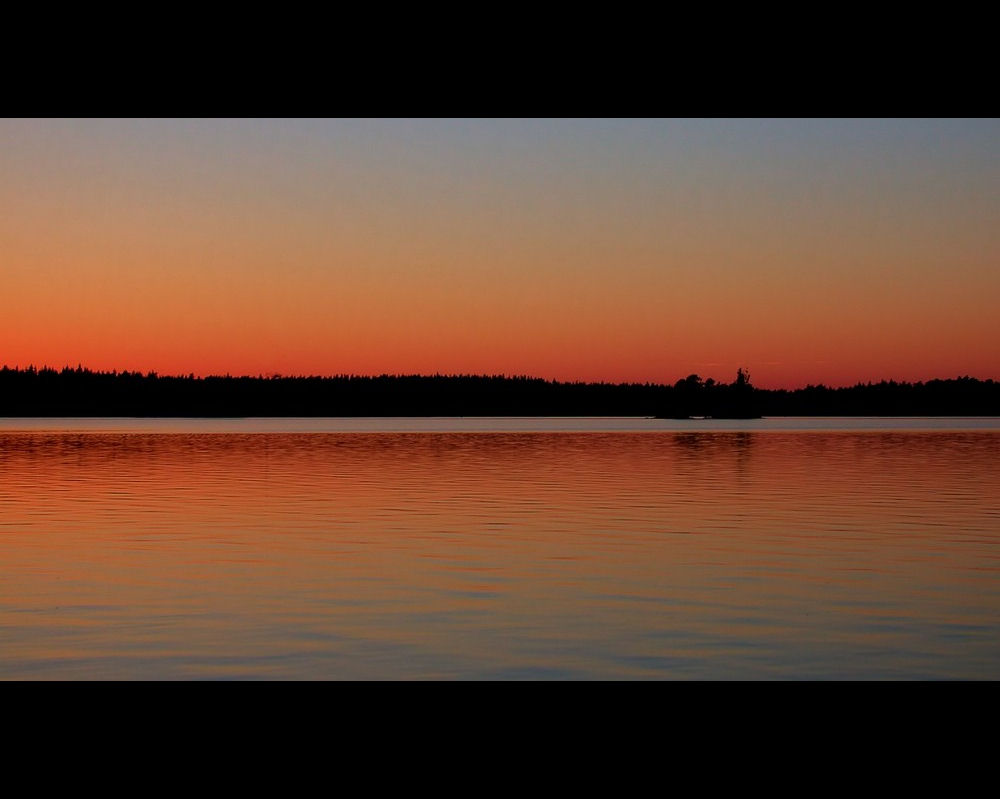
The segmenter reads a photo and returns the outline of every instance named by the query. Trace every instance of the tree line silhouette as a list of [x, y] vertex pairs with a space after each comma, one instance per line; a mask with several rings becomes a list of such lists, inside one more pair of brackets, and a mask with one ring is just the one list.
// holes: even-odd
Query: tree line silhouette
[[206, 417], [277, 416], [629, 416], [747, 418], [763, 416], [872, 416], [1000, 415], [1000, 382], [965, 377], [914, 383], [887, 381], [837, 388], [814, 384], [795, 390], [756, 388], [743, 368], [728, 385], [694, 374], [670, 384], [558, 382], [525, 376], [444, 375], [316, 376], [161, 376], [154, 372], [102, 372], [81, 368], [4, 368], [0, 369], [0, 416], [183, 416]]

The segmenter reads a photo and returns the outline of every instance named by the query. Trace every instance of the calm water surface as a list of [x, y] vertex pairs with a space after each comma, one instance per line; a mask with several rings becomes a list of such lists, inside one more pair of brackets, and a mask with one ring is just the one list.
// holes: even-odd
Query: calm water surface
[[652, 420], [0, 420], [0, 678], [1000, 678], [1000, 420], [777, 420], [688, 423]]

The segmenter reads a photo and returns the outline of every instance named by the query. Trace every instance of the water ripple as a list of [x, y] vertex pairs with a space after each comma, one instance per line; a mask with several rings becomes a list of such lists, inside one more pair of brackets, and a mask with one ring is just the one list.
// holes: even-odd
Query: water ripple
[[1000, 437], [994, 429], [911, 430], [728, 430], [451, 432], [427, 429], [392, 432], [70, 432], [27, 430], [0, 434], [0, 677], [407, 678], [462, 677], [558, 678], [1000, 677]]

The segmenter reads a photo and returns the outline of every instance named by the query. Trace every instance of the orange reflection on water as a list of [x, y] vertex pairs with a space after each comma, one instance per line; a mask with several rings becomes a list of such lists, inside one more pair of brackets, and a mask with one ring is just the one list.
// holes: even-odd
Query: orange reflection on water
[[0, 611], [3, 619], [0, 676], [157, 677], [546, 677], [997, 676], [1000, 672], [1000, 589], [996, 580], [1000, 551], [1000, 435], [993, 432], [894, 432], [172, 434], [0, 434]]

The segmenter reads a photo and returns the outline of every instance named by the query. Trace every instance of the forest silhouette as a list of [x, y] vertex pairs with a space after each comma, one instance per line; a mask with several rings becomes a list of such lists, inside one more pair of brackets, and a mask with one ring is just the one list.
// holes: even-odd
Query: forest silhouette
[[560, 382], [525, 376], [440, 375], [320, 376], [161, 376], [154, 372], [102, 372], [81, 368], [4, 368], [0, 369], [0, 416], [244, 417], [249, 416], [655, 416], [663, 418], [752, 418], [767, 416], [1000, 416], [1000, 382], [966, 377], [911, 383], [892, 380], [835, 388], [820, 384], [794, 390], [756, 388], [743, 368], [728, 385], [693, 374], [672, 384]]

